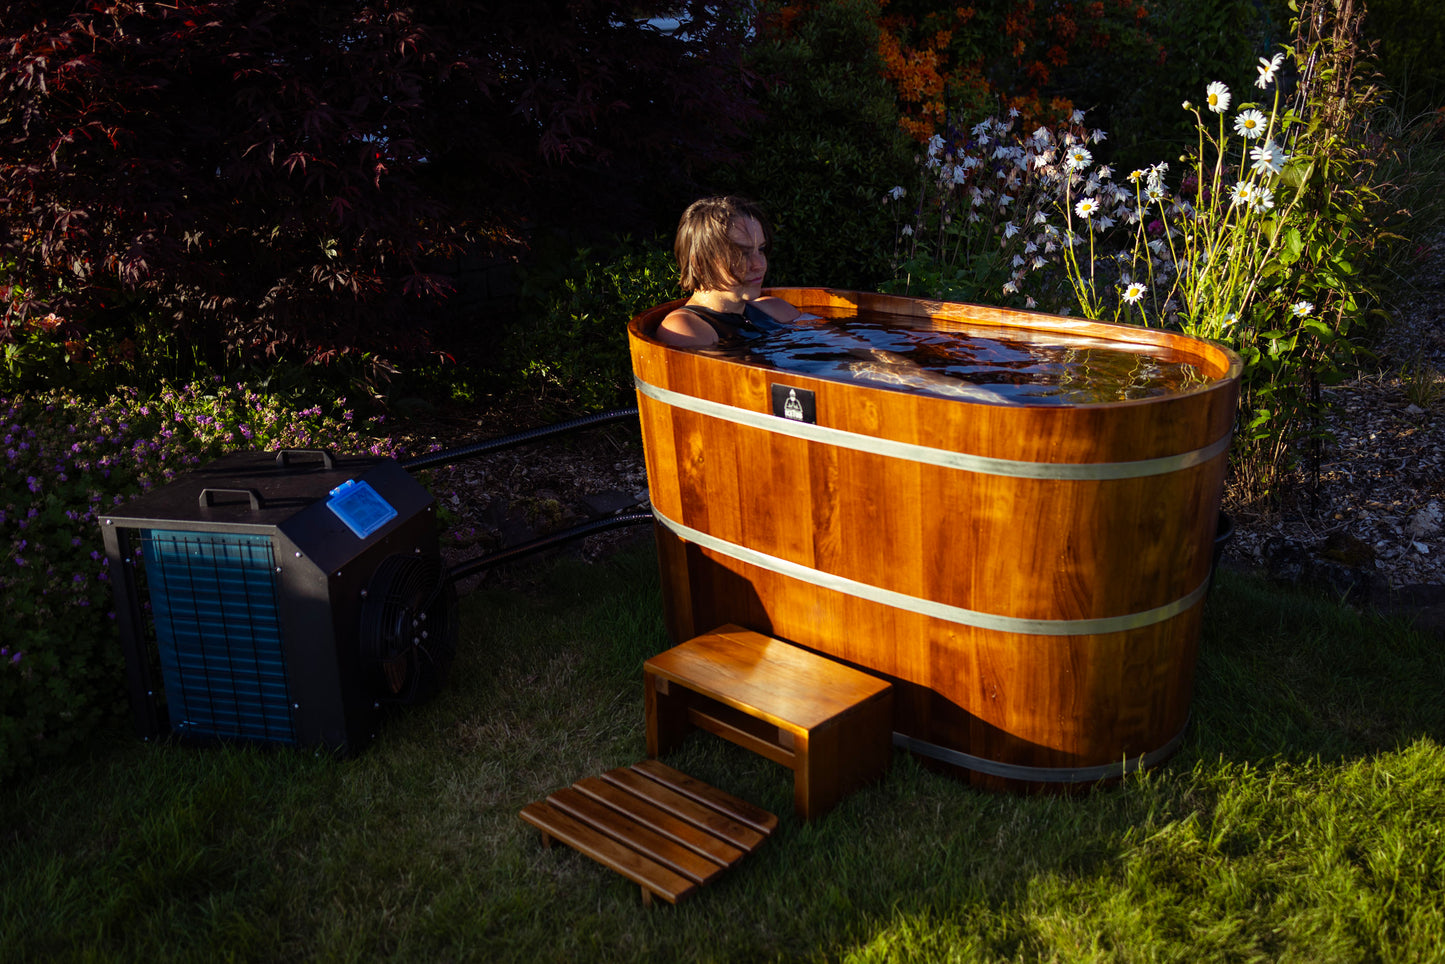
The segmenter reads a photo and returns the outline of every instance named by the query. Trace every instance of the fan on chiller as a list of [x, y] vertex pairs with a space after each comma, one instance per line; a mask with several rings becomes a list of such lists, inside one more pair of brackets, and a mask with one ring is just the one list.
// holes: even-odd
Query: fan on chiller
[[364, 592], [359, 625], [360, 658], [369, 684], [379, 699], [410, 705], [434, 695], [442, 686], [457, 649], [456, 595], [453, 582], [437, 557], [391, 555], [381, 562]]

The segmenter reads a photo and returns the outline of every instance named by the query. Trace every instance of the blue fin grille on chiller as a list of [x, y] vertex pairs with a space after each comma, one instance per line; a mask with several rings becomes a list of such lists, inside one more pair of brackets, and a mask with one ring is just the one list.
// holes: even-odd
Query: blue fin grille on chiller
[[176, 731], [204, 737], [234, 737], [284, 743], [296, 743], [282, 635], [271, 538], [265, 535], [143, 530], [141, 536], [153, 619], [170, 718]]

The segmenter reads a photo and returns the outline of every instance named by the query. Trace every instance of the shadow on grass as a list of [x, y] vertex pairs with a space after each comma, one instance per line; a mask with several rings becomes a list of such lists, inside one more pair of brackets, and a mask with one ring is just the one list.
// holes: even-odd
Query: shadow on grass
[[1199, 757], [1255, 762], [1275, 758], [1346, 761], [1401, 747], [1423, 738], [1439, 742], [1445, 735], [1445, 700], [1441, 699], [1440, 681], [1445, 678], [1445, 649], [1440, 640], [1408, 627], [1403, 620], [1335, 604], [1330, 600], [1276, 590], [1254, 577], [1222, 571], [1220, 583], [1207, 605], [1196, 682], [1192, 734], [1184, 752]]

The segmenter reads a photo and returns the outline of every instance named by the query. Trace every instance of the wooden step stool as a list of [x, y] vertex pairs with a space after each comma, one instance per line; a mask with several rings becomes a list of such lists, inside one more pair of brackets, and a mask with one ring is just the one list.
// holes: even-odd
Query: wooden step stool
[[692, 726], [712, 732], [795, 771], [795, 811], [807, 820], [821, 815], [858, 786], [882, 776], [890, 762], [892, 745], [892, 687], [888, 682], [770, 637], [731, 624], [690, 640], [648, 660], [644, 665], [647, 753], [654, 758], [677, 746]]
[[557, 839], [640, 885], [644, 905], [651, 906], [654, 895], [674, 904], [709, 882], [761, 844], [778, 824], [776, 816], [651, 759], [576, 783], [522, 809], [520, 818], [541, 830], [545, 847]]

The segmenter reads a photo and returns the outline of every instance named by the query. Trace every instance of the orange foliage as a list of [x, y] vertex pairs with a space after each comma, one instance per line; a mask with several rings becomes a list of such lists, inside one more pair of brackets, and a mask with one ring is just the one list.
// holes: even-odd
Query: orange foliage
[[982, 0], [952, 8], [931, 9], [927, 0], [881, 0], [879, 52], [883, 62], [883, 74], [896, 91], [902, 129], [921, 143], [942, 130], [952, 116], [956, 124], [965, 113], [1017, 108], [1025, 126], [1047, 123], [1074, 109], [1071, 102], [1047, 90], [1059, 71], [1069, 66], [1085, 50], [1106, 48], [1110, 42], [1109, 29], [1148, 18], [1147, 0], [1113, 0], [1113, 14], [1104, 0], [1065, 0], [1061, 3], [1020, 0], [1005, 3]]

